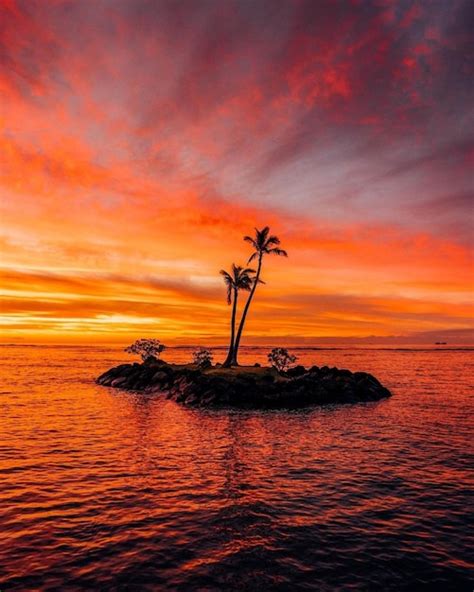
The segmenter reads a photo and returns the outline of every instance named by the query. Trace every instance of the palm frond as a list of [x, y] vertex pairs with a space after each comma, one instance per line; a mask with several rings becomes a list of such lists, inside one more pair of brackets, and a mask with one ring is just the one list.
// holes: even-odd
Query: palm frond
[[269, 247], [273, 245], [278, 245], [280, 244], [280, 240], [277, 236], [273, 235], [269, 237], [268, 238], [266, 241], [266, 246]]
[[256, 250], [249, 258], [247, 262], [248, 263], [249, 263], [253, 260], [258, 256], [258, 252]]
[[232, 291], [235, 285], [234, 279], [232, 277], [226, 270], [221, 269], [219, 273], [223, 276], [224, 282], [227, 287], [227, 292], [226, 296], [227, 304], [231, 305], [232, 297]]
[[251, 286], [253, 282], [253, 279], [244, 269], [240, 274], [237, 281], [236, 282], [236, 286], [238, 289], [242, 289], [246, 290], [247, 289]]
[[282, 249], [277, 248], [273, 248], [268, 250], [268, 253], [280, 256], [288, 257], [288, 255], [286, 251]]
[[234, 282], [239, 278], [242, 268], [241, 266], [237, 266], [234, 262], [232, 265], [232, 274]]
[[267, 237], [269, 230], [270, 230], [268, 226], [267, 226], [260, 230], [256, 228], [255, 229], [256, 233], [255, 237], [256, 249], [259, 250], [263, 250]]
[[257, 245], [255, 239], [247, 235], [246, 237], [245, 235], [243, 240], [250, 243], [255, 248], [257, 248]]
[[231, 275], [226, 271], [222, 269], [221, 269], [219, 273], [223, 276], [224, 280], [225, 283], [227, 284], [233, 281]]

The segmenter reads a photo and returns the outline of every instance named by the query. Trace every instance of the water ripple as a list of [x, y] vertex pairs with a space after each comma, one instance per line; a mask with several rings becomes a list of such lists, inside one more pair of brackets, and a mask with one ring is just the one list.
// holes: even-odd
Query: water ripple
[[[343, 590], [473, 590], [473, 538], [470, 529], [474, 456], [472, 441], [473, 351], [299, 350], [301, 363], [335, 365], [373, 372], [396, 393], [391, 400], [348, 407], [331, 407], [289, 412], [245, 412], [188, 410], [161, 398], [96, 387], [92, 378], [119, 361], [122, 353], [106, 348], [2, 348], [5, 391], [0, 396], [0, 528], [0, 590], [91, 590], [264, 591]], [[264, 362], [264, 351], [253, 348], [246, 355]], [[177, 362], [190, 354], [182, 348], [174, 352]]]

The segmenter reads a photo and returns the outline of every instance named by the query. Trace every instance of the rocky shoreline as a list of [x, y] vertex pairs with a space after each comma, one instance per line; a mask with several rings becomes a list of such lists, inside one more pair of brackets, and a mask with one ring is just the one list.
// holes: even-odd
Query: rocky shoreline
[[148, 363], [123, 364], [109, 370], [97, 378], [96, 382], [100, 385], [131, 391], [148, 393], [161, 392], [167, 398], [188, 406], [209, 408], [274, 409], [298, 408], [316, 405], [337, 404], [348, 404], [375, 401], [389, 397], [391, 393], [372, 375], [362, 372], [354, 372], [344, 369], [312, 366], [309, 370], [299, 365], [280, 375], [274, 368], [242, 367], [227, 369], [217, 366], [204, 369], [199, 369], [192, 365], [174, 365], [158, 360]]

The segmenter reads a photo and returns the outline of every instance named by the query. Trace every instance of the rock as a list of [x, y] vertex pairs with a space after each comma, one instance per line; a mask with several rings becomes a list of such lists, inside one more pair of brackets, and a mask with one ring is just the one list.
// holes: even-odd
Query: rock
[[115, 387], [119, 387], [125, 383], [127, 382], [127, 377], [125, 376], [123, 377], [116, 378], [111, 381], [110, 386]]
[[289, 369], [286, 373], [287, 376], [292, 377], [296, 377], [304, 375], [307, 371], [304, 366], [300, 365], [298, 365], [294, 367]]
[[185, 405], [209, 408], [228, 407], [251, 409], [279, 409], [338, 403], [343, 404], [379, 400], [390, 396], [390, 392], [372, 375], [362, 372], [353, 373], [346, 369], [313, 366], [308, 371], [302, 366], [296, 366], [283, 375], [278, 375], [274, 369], [266, 368], [254, 372], [252, 368], [228, 371], [216, 365], [211, 371], [168, 364], [160, 360], [141, 364], [123, 364], [109, 370], [97, 378], [97, 384], [147, 393], [160, 393], [167, 398]]
[[168, 380], [168, 373], [163, 371], [164, 370], [160, 370], [153, 374], [153, 375], [151, 379], [151, 383], [154, 384], [165, 384]]

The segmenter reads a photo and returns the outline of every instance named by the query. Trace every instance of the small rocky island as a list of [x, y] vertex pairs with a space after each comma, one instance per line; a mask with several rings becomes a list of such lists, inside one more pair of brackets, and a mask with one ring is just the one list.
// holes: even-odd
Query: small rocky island
[[[275, 347], [267, 355], [271, 367], [251, 366], [240, 366], [238, 362], [239, 349], [250, 306], [259, 285], [266, 284], [261, 278], [264, 260], [272, 255], [285, 258], [289, 255], [280, 245], [280, 239], [271, 233], [268, 225], [260, 229], [255, 228], [255, 234], [242, 237], [253, 248], [246, 265], [255, 260], [256, 270], [233, 263], [230, 271], [220, 270], [226, 289], [226, 300], [231, 309], [230, 338], [227, 356], [222, 364], [212, 365], [213, 356], [211, 351], [200, 347], [193, 354], [193, 364], [178, 365], [166, 363], [158, 358], [167, 347], [157, 339], [139, 339], [124, 350], [128, 353], [140, 355], [144, 363], [124, 364], [111, 369], [96, 379], [99, 385], [147, 393], [163, 393], [166, 397], [184, 405], [209, 408], [230, 407], [248, 409], [286, 409], [328, 404], [343, 404], [374, 401], [389, 397], [390, 393], [375, 377], [366, 373], [334, 368], [313, 366], [308, 369], [300, 365], [291, 367], [298, 359], [283, 347]], [[238, 296], [241, 291], [249, 293], [237, 324]]]
[[146, 393], [163, 393], [167, 398], [187, 406], [210, 408], [220, 408], [227, 407], [245, 409], [283, 409], [332, 404], [346, 404], [375, 401], [389, 397], [391, 393], [372, 375], [362, 372], [354, 372], [344, 369], [312, 366], [309, 370], [300, 365], [279, 373], [275, 368], [254, 366], [225, 368], [218, 366], [199, 368], [194, 364], [182, 365], [169, 364], [161, 360], [153, 360], [142, 363], [123, 364], [109, 370], [97, 378], [97, 383], [104, 386]]

